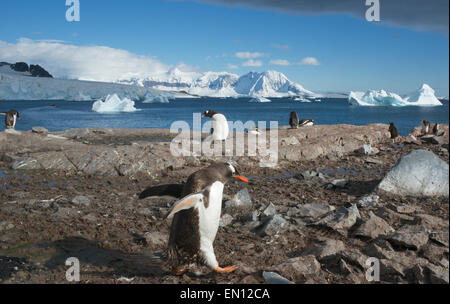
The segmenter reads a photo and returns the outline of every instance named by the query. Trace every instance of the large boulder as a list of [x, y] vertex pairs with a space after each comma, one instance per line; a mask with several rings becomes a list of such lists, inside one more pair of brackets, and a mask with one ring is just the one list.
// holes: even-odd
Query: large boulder
[[420, 197], [439, 196], [449, 197], [449, 165], [438, 157], [432, 152], [424, 150], [415, 150], [402, 157], [381, 182], [378, 186], [379, 189], [400, 195], [404, 195]]

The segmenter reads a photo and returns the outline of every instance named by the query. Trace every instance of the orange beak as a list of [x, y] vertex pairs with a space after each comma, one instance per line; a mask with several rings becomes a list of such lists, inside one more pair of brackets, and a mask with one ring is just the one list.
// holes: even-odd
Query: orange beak
[[234, 177], [244, 182], [248, 182], [248, 179], [244, 177], [240, 176], [236, 176]]
[[205, 116], [205, 114], [204, 114], [200, 117], [204, 118]]

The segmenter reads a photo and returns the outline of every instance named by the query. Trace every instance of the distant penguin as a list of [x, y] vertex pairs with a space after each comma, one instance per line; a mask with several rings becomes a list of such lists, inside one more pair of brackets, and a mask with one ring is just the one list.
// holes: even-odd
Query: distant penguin
[[422, 131], [423, 135], [429, 134], [430, 130], [430, 122], [427, 120], [423, 120], [422, 123]]
[[399, 136], [398, 131], [396, 127], [393, 122], [390, 122], [389, 129], [390, 134], [391, 138], [393, 141], [393, 143], [398, 136]]
[[20, 116], [18, 112], [15, 110], [11, 110], [7, 112], [0, 112], [0, 114], [6, 115], [5, 116], [5, 129], [14, 129], [15, 127], [16, 121], [17, 119], [20, 120]]
[[154, 255], [154, 262], [168, 262], [174, 275], [182, 275], [185, 271], [185, 266], [195, 262], [199, 264], [204, 264], [216, 273], [228, 273], [235, 270], [237, 266], [220, 267], [216, 259], [213, 246], [214, 239], [218, 230], [221, 212], [224, 184], [233, 177], [245, 182], [249, 180], [239, 175], [235, 167], [229, 163], [214, 163], [208, 167], [195, 172], [188, 177], [186, 183], [177, 187], [173, 184], [147, 188], [140, 196], [140, 198], [157, 195], [162, 196], [174, 196], [181, 199], [173, 205], [166, 218], [173, 217], [167, 249], [161, 256]]
[[299, 125], [300, 127], [309, 126], [313, 126], [315, 122], [313, 119], [301, 119], [303, 120], [299, 121]]
[[290, 113], [289, 125], [292, 127], [290, 128], [297, 129], [299, 124], [299, 119], [297, 113], [294, 111]]
[[203, 113], [202, 118], [206, 117], [210, 117], [212, 121], [212, 125], [210, 135], [205, 141], [215, 141], [213, 140], [221, 141], [225, 140], [228, 137], [229, 133], [229, 128], [227, 120], [225, 116], [212, 110], [207, 110]]
[[437, 122], [435, 125], [434, 123], [433, 129], [432, 131], [434, 135], [439, 136], [440, 132], [439, 133], [440, 129], [439, 131], [439, 125]]

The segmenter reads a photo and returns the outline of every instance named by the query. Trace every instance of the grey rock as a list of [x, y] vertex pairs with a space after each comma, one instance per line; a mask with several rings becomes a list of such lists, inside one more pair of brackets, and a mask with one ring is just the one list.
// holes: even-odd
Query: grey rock
[[326, 240], [315, 244], [312, 247], [308, 248], [304, 251], [304, 255], [312, 255], [316, 256], [316, 258], [320, 260], [324, 258], [327, 258], [331, 256], [334, 256], [339, 253], [345, 249], [345, 246], [343, 242], [339, 240], [329, 239]]
[[233, 207], [251, 207], [252, 205], [252, 201], [249, 193], [247, 188], [243, 188], [245, 189], [240, 190], [237, 194], [233, 196], [231, 200], [225, 202], [225, 206], [226, 208]]
[[42, 127], [32, 127], [32, 132], [34, 133], [43, 134], [47, 134], [48, 132], [48, 130], [46, 128]]
[[423, 142], [429, 144], [441, 145], [445, 143], [445, 138], [444, 140], [443, 136], [442, 136], [427, 135], [423, 136], [419, 139]]
[[90, 223], [96, 222], [98, 221], [97, 217], [93, 214], [88, 214], [84, 216], [83, 215], [82, 219], [88, 222], [92, 222]]
[[361, 148], [357, 149], [355, 152], [360, 155], [374, 155], [379, 153], [379, 149], [376, 148], [371, 146], [371, 145], [364, 144]]
[[71, 208], [61, 207], [50, 217], [54, 220], [62, 220], [67, 218], [79, 216], [79, 212], [76, 210]]
[[258, 220], [258, 218], [259, 212], [256, 210], [252, 210], [254, 211], [250, 211], [240, 219], [244, 222], [253, 222]]
[[275, 267], [275, 270], [288, 279], [294, 281], [303, 281], [312, 276], [318, 274], [321, 270], [320, 264], [317, 260], [313, 255], [308, 255], [310, 256], [305, 256], [297, 257], [289, 259], [283, 263]]
[[277, 214], [276, 215], [268, 217], [263, 220], [261, 225], [255, 229], [256, 234], [260, 235], [261, 236], [269, 235], [273, 235], [277, 233], [280, 229], [285, 228], [290, 224], [281, 216], [282, 215]]
[[71, 202], [76, 205], [78, 205], [89, 206], [91, 199], [85, 196], [77, 196], [73, 198]]
[[441, 232], [434, 232], [430, 233], [430, 239], [439, 243], [447, 247], [449, 247], [449, 232], [447, 231], [443, 231]]
[[389, 236], [388, 235], [388, 239], [394, 244], [408, 248], [415, 249], [415, 250], [419, 249], [428, 242], [428, 234], [425, 228], [421, 226], [405, 225], [395, 232]]
[[219, 224], [220, 227], [224, 227], [229, 225], [233, 221], [233, 217], [232, 216], [228, 214], [224, 214], [220, 219]]
[[294, 136], [290, 136], [290, 137], [281, 138], [280, 140], [280, 144], [283, 146], [296, 145], [300, 143], [298, 139]]
[[147, 208], [141, 208], [137, 210], [137, 213], [141, 215], [148, 216], [152, 215], [153, 213], [151, 209]]
[[322, 225], [330, 228], [338, 232], [343, 235], [347, 235], [347, 230], [352, 227], [361, 216], [356, 205], [357, 204], [352, 204], [349, 208], [341, 207], [337, 210], [314, 224], [317, 225]]
[[390, 234], [395, 231], [388, 223], [381, 218], [370, 212], [370, 218], [362, 223], [354, 232], [354, 235], [374, 239], [381, 235], [382, 236]]
[[369, 208], [373, 207], [377, 204], [379, 200], [379, 196], [378, 195], [368, 194], [370, 195], [366, 195], [360, 198], [356, 201], [357, 207], [362, 208]]
[[62, 136], [67, 138], [74, 139], [79, 139], [88, 136], [90, 133], [89, 129], [81, 128], [83, 129], [70, 129], [63, 132]]
[[278, 274], [274, 272], [269, 272], [263, 271], [263, 277], [267, 285], [268, 284], [295, 284]]
[[263, 214], [267, 216], [272, 216], [276, 214], [277, 212], [275, 206], [271, 203], [264, 209]]
[[403, 222], [411, 223], [414, 222], [414, 217], [405, 214], [401, 214], [394, 211], [386, 207], [382, 207], [374, 211], [375, 214], [380, 217], [387, 221], [389, 224], [393, 225], [394, 223]]
[[367, 246], [363, 248], [363, 253], [370, 257], [375, 257], [379, 259], [390, 259], [395, 253], [394, 249], [392, 247], [389, 242], [385, 241], [387, 240], [378, 239]]
[[440, 246], [435, 245], [430, 242], [424, 246], [422, 248], [419, 253], [420, 255], [421, 256], [427, 259], [432, 263], [437, 264], [441, 261], [445, 253], [448, 253], [448, 248]]
[[438, 157], [432, 152], [424, 150], [415, 150], [402, 157], [392, 169], [387, 174], [378, 186], [379, 189], [399, 195], [407, 195], [419, 197], [440, 196], [449, 197], [449, 165]]
[[297, 207], [298, 211], [296, 215], [300, 217], [305, 217], [313, 219], [316, 219], [326, 215], [327, 214], [335, 210], [334, 206], [311, 203], [313, 204], [304, 204]]
[[425, 272], [429, 274], [430, 283], [435, 284], [449, 284], [449, 272], [446, 268], [431, 264], [428, 264], [425, 268]]

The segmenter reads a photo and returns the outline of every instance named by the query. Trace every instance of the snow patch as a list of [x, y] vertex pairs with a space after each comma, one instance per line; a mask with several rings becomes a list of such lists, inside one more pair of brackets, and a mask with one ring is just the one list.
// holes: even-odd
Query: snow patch
[[104, 101], [100, 99], [94, 102], [92, 106], [92, 110], [99, 113], [107, 113], [126, 112], [130, 112], [139, 111], [134, 106], [135, 102], [128, 98], [120, 99], [116, 93], [112, 95], [108, 95]]

